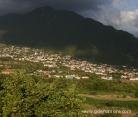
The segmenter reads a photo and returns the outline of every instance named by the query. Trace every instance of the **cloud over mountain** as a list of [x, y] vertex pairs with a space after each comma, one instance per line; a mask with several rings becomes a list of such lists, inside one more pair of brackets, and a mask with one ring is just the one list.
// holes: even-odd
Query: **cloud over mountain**
[[25, 12], [29, 10], [31, 10], [36, 7], [47, 5], [47, 6], [51, 6], [57, 8], [71, 10], [75, 11], [87, 17], [90, 17], [103, 23], [107, 25], [111, 25], [119, 29], [122, 29], [130, 32], [138, 36], [138, 1], [136, 0], [0, 0], [0, 13], [1, 15], [4, 14], [16, 12]]

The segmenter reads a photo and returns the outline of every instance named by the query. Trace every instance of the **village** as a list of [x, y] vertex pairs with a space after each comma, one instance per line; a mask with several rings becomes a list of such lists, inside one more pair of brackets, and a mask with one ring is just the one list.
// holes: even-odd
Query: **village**
[[[64, 77], [68, 79], [88, 79], [90, 78], [92, 74], [94, 74], [98, 76], [102, 79], [107, 80], [114, 80], [115, 78], [119, 78], [119, 80], [124, 80], [137, 81], [138, 79], [138, 69], [131, 68], [127, 68], [127, 66], [122, 66], [120, 67], [111, 65], [103, 64], [95, 64], [87, 61], [76, 59], [68, 55], [62, 55], [62, 53], [56, 53], [48, 50], [42, 49], [38, 49], [25, 47], [21, 47], [2, 45], [4, 46], [0, 47], [0, 58], [8, 58], [15, 61], [23, 62], [27, 61], [28, 62], [36, 63], [40, 63], [48, 70], [42, 69], [40, 69], [40, 68], [33, 72], [33, 74], [41, 74], [45, 75], [49, 78], [54, 77], [61, 78], [59, 77]], [[13, 71], [8, 69], [9, 70], [2, 71], [3, 74], [10, 74], [10, 71]]]

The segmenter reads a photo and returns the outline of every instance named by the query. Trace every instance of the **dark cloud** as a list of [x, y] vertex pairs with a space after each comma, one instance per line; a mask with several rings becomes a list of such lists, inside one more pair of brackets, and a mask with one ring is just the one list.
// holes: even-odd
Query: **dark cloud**
[[51, 6], [55, 8], [61, 9], [65, 9], [74, 11], [88, 17], [94, 18], [94, 19], [99, 21], [107, 25], [111, 25], [119, 29], [122, 29], [130, 32], [134, 34], [138, 33], [138, 9], [138, 1], [136, 0], [94, 0], [0, 0], [0, 15], [8, 13], [25, 12], [29, 10], [31, 10], [36, 7], [43, 6]]
[[41, 6], [44, 5], [48, 5], [52, 6], [56, 8], [66, 9], [73, 10], [80, 12], [85, 10], [94, 9], [98, 9], [98, 7], [100, 4], [104, 4], [109, 2], [112, 0], [0, 0], [0, 13], [2, 14], [10, 12], [17, 12], [29, 10], [35, 7]]

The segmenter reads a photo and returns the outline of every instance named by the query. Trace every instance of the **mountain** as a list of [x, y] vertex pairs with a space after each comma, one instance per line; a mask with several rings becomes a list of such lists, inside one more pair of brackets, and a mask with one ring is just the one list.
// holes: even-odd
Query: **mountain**
[[30, 12], [23, 14], [11, 14], [0, 16], [0, 30], [5, 32], [1, 39], [1, 42], [13, 44], [18, 44], [27, 46], [40, 47], [53, 48], [58, 50], [62, 50], [74, 56], [82, 59], [86, 59], [94, 62], [103, 63], [122, 65], [128, 65], [138, 67], [138, 40], [132, 35], [124, 31], [117, 30], [110, 26], [106, 26], [92, 19], [83, 17], [74, 12], [65, 10], [56, 10], [50, 7], [45, 7], [37, 8]]

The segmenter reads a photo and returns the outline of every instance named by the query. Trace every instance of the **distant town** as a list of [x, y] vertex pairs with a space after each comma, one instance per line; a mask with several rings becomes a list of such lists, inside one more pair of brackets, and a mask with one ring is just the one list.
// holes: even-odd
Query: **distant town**
[[[132, 68], [127, 68], [127, 66], [118, 66], [103, 64], [95, 64], [87, 61], [76, 59], [68, 55], [63, 55], [62, 53], [58, 53], [43, 49], [37, 49], [25, 47], [20, 47], [5, 45], [1, 44], [0, 49], [0, 58], [7, 58], [10, 60], [21, 62], [28, 62], [41, 64], [43, 67], [43, 69], [38, 68], [30, 74], [37, 75], [42, 74], [46, 76], [47, 76], [47, 78], [55, 77], [60, 78], [60, 77], [64, 77], [68, 79], [88, 79], [93, 75], [95, 74], [96, 75], [100, 78], [104, 80], [113, 80], [118, 78], [120, 80], [137, 81], [138, 79], [138, 69]], [[2, 70], [1, 71], [2, 74], [10, 74], [16, 69], [12, 70], [14, 69], [9, 65], [8, 67]], [[1, 59], [0, 66], [1, 67], [5, 66]]]

